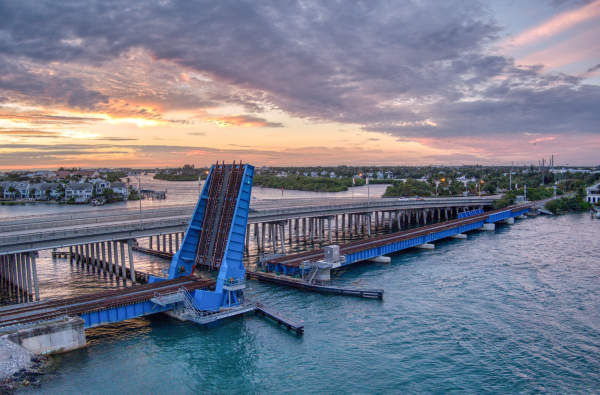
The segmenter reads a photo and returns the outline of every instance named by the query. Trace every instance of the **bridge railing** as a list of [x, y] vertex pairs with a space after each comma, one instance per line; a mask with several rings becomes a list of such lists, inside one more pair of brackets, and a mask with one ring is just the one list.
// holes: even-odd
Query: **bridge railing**
[[114, 233], [166, 227], [182, 225], [187, 225], [189, 219], [183, 218], [177, 218], [173, 219], [168, 219], [145, 222], [142, 224], [138, 223], [132, 223], [112, 225], [106, 225], [94, 226], [72, 229], [53, 231], [45, 231], [20, 235], [0, 236], [0, 245], [10, 245], [40, 241], [45, 241], [57, 239], [66, 239], [87, 236], [112, 234]]

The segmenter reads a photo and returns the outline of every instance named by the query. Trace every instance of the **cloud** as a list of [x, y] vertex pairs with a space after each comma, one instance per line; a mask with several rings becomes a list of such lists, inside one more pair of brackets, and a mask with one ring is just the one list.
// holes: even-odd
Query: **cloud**
[[211, 117], [206, 120], [208, 122], [214, 123], [220, 126], [227, 127], [258, 127], [277, 128], [285, 126], [281, 123], [269, 122], [266, 119], [249, 115], [237, 115], [233, 116]]
[[186, 134], [194, 136], [204, 136], [207, 134], [203, 132], [189, 132]]
[[0, 112], [0, 120], [8, 121], [18, 123], [23, 123], [35, 125], [56, 125], [60, 126], [65, 125], [82, 125], [95, 123], [105, 120], [102, 118], [84, 117], [58, 116], [35, 113], [16, 113]]
[[[439, 142], [458, 137], [467, 144], [463, 149], [480, 149], [479, 141], [533, 132], [548, 135], [569, 133], [584, 136], [597, 133], [600, 86], [583, 84], [582, 77], [542, 72], [544, 65], [520, 66], [509, 57], [491, 52], [491, 46], [497, 43], [502, 30], [485, 4], [477, 0], [415, 1], [376, 0], [367, 2], [295, 1], [208, 0], [201, 2], [147, 1], [103, 2], [101, 6], [93, 2], [65, 1], [59, 7], [51, 0], [4, 2], [0, 11], [0, 71], [0, 95], [10, 101], [102, 112], [115, 119], [137, 119], [176, 124], [210, 122], [229, 127], [283, 128], [284, 124], [253, 115], [275, 110], [304, 120], [358, 125], [366, 130], [437, 147]], [[599, 1], [565, 12], [515, 38], [514, 45], [524, 45], [544, 39], [589, 19], [585, 12], [597, 15]], [[216, 107], [236, 108], [236, 115], [210, 116]], [[30, 117], [31, 122], [58, 124], [59, 120]], [[556, 6], [569, 7], [580, 2], [554, 0]], [[238, 107], [250, 114], [239, 114]]]

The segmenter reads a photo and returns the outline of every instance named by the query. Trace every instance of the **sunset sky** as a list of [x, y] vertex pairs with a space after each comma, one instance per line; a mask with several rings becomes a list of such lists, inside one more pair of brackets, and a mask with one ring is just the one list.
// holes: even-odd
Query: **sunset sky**
[[600, 0], [447, 1], [281, 1], [200, 1], [23, 0], [0, 2], [0, 169], [54, 169], [60, 166], [95, 167], [134, 167], [179, 166], [189, 162], [201, 167], [215, 162], [239, 160], [256, 165], [390, 165], [535, 163], [554, 154], [558, 165], [596, 165], [600, 163]]

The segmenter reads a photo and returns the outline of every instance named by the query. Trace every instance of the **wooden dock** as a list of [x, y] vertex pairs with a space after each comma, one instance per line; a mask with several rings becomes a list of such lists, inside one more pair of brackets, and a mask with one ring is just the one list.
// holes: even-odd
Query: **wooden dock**
[[310, 284], [300, 279], [296, 279], [289, 276], [281, 275], [276, 275], [272, 273], [255, 272], [251, 273], [247, 272], [246, 276], [250, 279], [260, 281], [287, 286], [307, 291], [358, 297], [382, 299], [383, 298], [384, 290], [380, 289], [371, 289], [349, 288], [335, 286], [325, 285]]
[[151, 255], [156, 256], [167, 259], [172, 259], [174, 253], [172, 253], [164, 251], [155, 250], [139, 246], [132, 246], [133, 250]]
[[304, 324], [300, 323], [283, 316], [277, 312], [268, 308], [257, 302], [255, 304], [256, 308], [255, 310], [257, 314], [260, 314], [264, 316], [274, 320], [277, 324], [281, 324], [287, 327], [287, 329], [295, 331], [298, 334], [304, 334]]

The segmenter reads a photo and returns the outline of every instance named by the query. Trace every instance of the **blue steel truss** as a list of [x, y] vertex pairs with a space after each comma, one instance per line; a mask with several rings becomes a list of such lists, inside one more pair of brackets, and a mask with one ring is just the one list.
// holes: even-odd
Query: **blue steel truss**
[[[410, 239], [368, 249], [346, 255], [346, 260], [344, 266], [349, 264], [387, 254], [393, 253], [429, 242], [431, 242], [458, 234], [474, 230], [483, 227], [486, 222], [496, 222], [511, 217], [516, 217], [529, 211], [529, 208], [524, 208], [516, 211], [509, 210], [498, 213], [491, 214], [487, 219], [433, 233], [423, 236], [415, 237]], [[300, 274], [300, 269], [279, 264], [268, 263], [266, 269], [279, 274], [294, 275]], [[480, 209], [458, 214], [460, 219], [466, 217], [479, 214], [483, 214], [483, 210]], [[462, 218], [459, 216], [465, 214]]]
[[[249, 213], [254, 167], [246, 164], [233, 166], [244, 166], [244, 172], [236, 201], [235, 207], [225, 249], [218, 276], [215, 291], [196, 290], [193, 294], [194, 300], [202, 310], [214, 310], [223, 305], [239, 305], [238, 293], [223, 292], [223, 284], [225, 280], [230, 278], [239, 279], [245, 277], [245, 268], [242, 260], [244, 251], [245, 237]], [[180, 248], [173, 257], [169, 272], [169, 279], [189, 275], [193, 273], [202, 223], [207, 203], [210, 184], [215, 166], [213, 165], [210, 171], [184, 237]], [[163, 279], [151, 277], [149, 282], [161, 281]]]
[[476, 210], [467, 211], [460, 213], [459, 212], [458, 219], [460, 219], [476, 215], [482, 214], [484, 213], [483, 209], [478, 209]]

